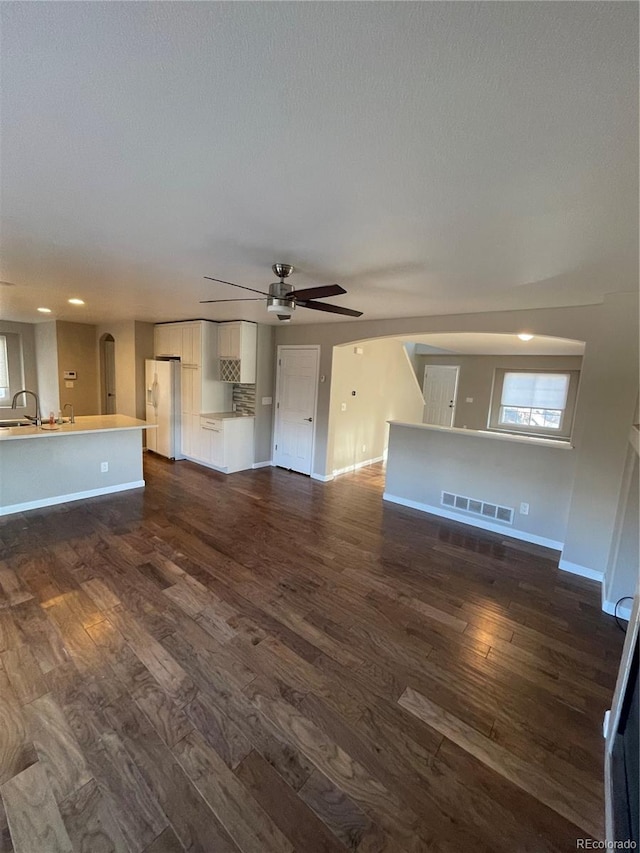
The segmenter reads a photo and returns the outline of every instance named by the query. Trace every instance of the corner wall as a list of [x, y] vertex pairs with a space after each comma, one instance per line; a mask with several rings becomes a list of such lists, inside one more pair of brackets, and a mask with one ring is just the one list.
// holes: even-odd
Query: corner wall
[[331, 474], [354, 469], [366, 461], [380, 459], [385, 454], [388, 442], [388, 419], [414, 421], [422, 419], [423, 401], [412, 366], [402, 343], [394, 339], [365, 342], [357, 347], [351, 346], [336, 347], [333, 354], [333, 375], [331, 383], [328, 444]]

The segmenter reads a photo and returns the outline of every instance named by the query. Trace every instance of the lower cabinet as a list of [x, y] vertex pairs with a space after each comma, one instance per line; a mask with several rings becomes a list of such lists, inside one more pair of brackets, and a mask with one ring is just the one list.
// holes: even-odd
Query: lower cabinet
[[227, 473], [231, 473], [251, 468], [254, 460], [254, 418], [210, 418], [202, 416], [199, 422], [199, 453], [197, 457], [191, 456], [205, 464]]

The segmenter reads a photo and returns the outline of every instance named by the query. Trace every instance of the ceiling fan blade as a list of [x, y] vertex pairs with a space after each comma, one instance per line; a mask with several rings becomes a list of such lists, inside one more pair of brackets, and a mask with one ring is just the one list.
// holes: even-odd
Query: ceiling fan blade
[[263, 291], [230, 282], [229, 281], [221, 280], [207, 276], [204, 276], [205, 279], [220, 283], [222, 283], [254, 292], [262, 294], [264, 296], [268, 296], [269, 294]]
[[295, 290], [288, 294], [291, 297], [300, 298], [305, 300], [309, 300], [341, 295], [348, 292], [338, 284], [334, 284], [327, 286], [321, 286], [299, 290]]
[[340, 306], [333, 305], [328, 303], [324, 303], [312, 301], [297, 301], [298, 306], [315, 310], [331, 313], [339, 314], [356, 317], [362, 316], [363, 312], [358, 311]]
[[223, 299], [205, 300], [201, 300], [200, 304], [216, 303], [246, 301], [264, 301], [264, 298], [247, 298], [243, 299], [239, 298], [237, 299]]

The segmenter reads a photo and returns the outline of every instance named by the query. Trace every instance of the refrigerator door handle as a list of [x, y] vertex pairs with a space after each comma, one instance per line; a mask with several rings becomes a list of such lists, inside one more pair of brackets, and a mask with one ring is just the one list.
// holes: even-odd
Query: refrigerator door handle
[[154, 380], [152, 386], [152, 402], [153, 408], [157, 410], [158, 406], [158, 385], [157, 376], [154, 376]]

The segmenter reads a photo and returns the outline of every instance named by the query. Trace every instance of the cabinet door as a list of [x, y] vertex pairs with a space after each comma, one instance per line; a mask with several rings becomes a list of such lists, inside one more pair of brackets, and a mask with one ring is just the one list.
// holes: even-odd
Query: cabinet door
[[180, 371], [181, 377], [181, 410], [183, 415], [192, 413], [194, 409], [193, 407], [194, 389], [194, 376], [197, 371], [192, 368], [182, 366]]
[[201, 343], [202, 337], [200, 325], [196, 323], [189, 323], [182, 326], [181, 349], [182, 354], [181, 359], [183, 365], [200, 366], [201, 362]]
[[191, 363], [197, 366], [202, 366], [202, 323], [195, 323], [190, 326], [191, 359]]
[[240, 359], [242, 354], [241, 351], [241, 342], [242, 328], [240, 323], [229, 324], [229, 333], [230, 337], [229, 344], [229, 358]]
[[224, 426], [219, 430], [211, 430], [210, 433], [211, 438], [210, 439], [209, 449], [210, 455], [210, 462], [217, 467], [223, 468], [226, 467], [224, 433]]
[[231, 339], [230, 324], [225, 323], [219, 325], [218, 332], [218, 356], [222, 358], [230, 358]]
[[156, 325], [154, 329], [154, 352], [156, 356], [166, 355], [170, 355], [170, 339], [169, 326], [165, 325]]
[[183, 328], [182, 324], [168, 324], [166, 328], [169, 330], [169, 353], [166, 354], [177, 356], [182, 359], [182, 334]]
[[190, 415], [183, 414], [181, 421], [182, 453], [185, 456], [192, 457], [193, 438], [192, 435], [192, 423]]

